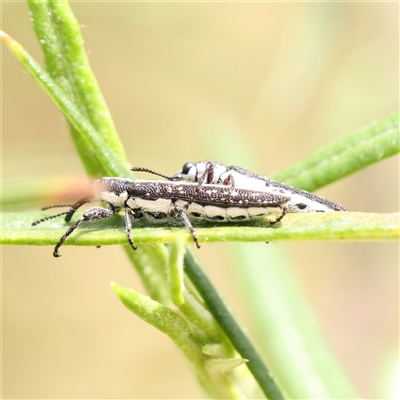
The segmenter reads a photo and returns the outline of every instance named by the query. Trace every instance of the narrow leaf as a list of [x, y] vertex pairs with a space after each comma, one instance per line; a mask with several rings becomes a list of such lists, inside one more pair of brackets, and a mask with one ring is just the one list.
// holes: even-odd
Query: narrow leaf
[[[296, 241], [301, 240], [334, 241], [361, 241], [384, 240], [398, 240], [400, 230], [399, 213], [386, 213], [378, 214], [370, 213], [336, 212], [334, 213], [320, 213], [288, 214], [278, 225], [250, 226], [225, 226], [195, 227], [200, 243], [233, 241], [246, 242]], [[61, 219], [46, 221], [32, 228], [31, 223], [43, 217], [46, 213], [31, 212], [29, 213], [2, 213], [3, 221], [1, 243], [6, 244], [54, 245], [70, 226]], [[65, 245], [84, 245], [88, 246], [122, 244], [127, 244], [126, 234], [122, 216], [117, 215], [107, 220], [84, 223], [66, 240]], [[132, 231], [133, 239], [137, 245], [148, 243], [171, 243], [178, 232], [191, 241], [191, 234], [182, 227], [178, 228], [172, 225], [160, 227], [156, 225], [152, 227], [138, 222]]]
[[399, 140], [399, 114], [395, 113], [387, 117], [357, 130], [353, 133], [320, 149], [297, 163], [283, 169], [273, 176], [274, 179], [299, 188], [309, 191], [313, 191], [319, 188], [393, 155], [398, 153], [400, 149]]
[[260, 387], [268, 399], [283, 399], [284, 397], [280, 389], [258, 353], [239, 325], [230, 313], [223, 301], [206, 275], [202, 270], [189, 250], [185, 257], [185, 270], [191, 280], [204, 299], [208, 307], [227, 336], [243, 359], [249, 360], [247, 366], [260, 386]]
[[[79, 24], [66, 0], [46, 1], [29, 0], [28, 4], [32, 15], [31, 20], [43, 52], [47, 69], [50, 75], [66, 93], [70, 93], [70, 98], [91, 123], [119, 157], [124, 158], [124, 151], [116, 131], [107, 106], [99, 88], [98, 83], [91, 69], [85, 48]], [[60, 57], [60, 50], [62, 50], [62, 57]]]
[[[122, 161], [126, 160], [124, 151], [110, 114], [95, 77], [89, 63], [79, 25], [66, 0], [55, 1], [29, 0], [28, 4], [31, 12], [31, 20], [43, 52], [48, 73], [84, 116], [97, 131], [104, 141], [107, 149], [112, 149]], [[71, 124], [70, 129], [73, 140], [84, 164], [95, 170], [90, 175], [96, 175], [100, 168], [94, 169], [100, 161], [94, 156], [92, 151], [83, 141], [82, 134]]]
[[[235, 272], [239, 274], [237, 278], [243, 283], [243, 293], [247, 306], [256, 317], [252, 324], [258, 333], [260, 349], [269, 361], [271, 367], [277, 376], [288, 397], [292, 399], [355, 399], [360, 398], [330, 345], [319, 328], [317, 320], [301, 290], [297, 285], [296, 278], [281, 250], [275, 246], [268, 248], [261, 245], [250, 246], [242, 245], [233, 247], [231, 258], [244, 268], [235, 268]], [[319, 266], [324, 269], [324, 264]]]
[[133, 290], [124, 288], [112, 282], [111, 286], [115, 293], [117, 294], [124, 305], [142, 319], [156, 328], [169, 336], [187, 356], [190, 359], [197, 358], [199, 361], [203, 359], [200, 349], [192, 343], [190, 327], [183, 317], [169, 308]]
[[102, 166], [102, 170], [97, 172], [96, 176], [107, 175], [110, 173], [117, 176], [128, 176], [128, 165], [124, 166], [120, 158], [112, 149], [108, 147], [105, 141], [101, 138], [96, 130], [71, 101], [70, 99], [57, 84], [24, 49], [22, 46], [5, 33], [0, 31], [0, 36], [24, 67], [45, 90], [56, 103], [60, 109], [70, 122], [80, 133], [100, 161]]

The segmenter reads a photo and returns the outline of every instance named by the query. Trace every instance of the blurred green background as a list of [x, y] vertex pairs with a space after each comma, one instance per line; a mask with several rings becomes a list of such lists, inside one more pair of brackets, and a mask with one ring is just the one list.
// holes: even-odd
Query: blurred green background
[[[248, 168], [267, 176], [357, 128], [388, 115], [399, 108], [399, 3], [127, 3], [73, 2], [71, 6], [80, 23], [90, 61], [106, 99], [132, 165], [148, 167], [169, 175], [178, 171], [186, 161], [212, 159]], [[108, 285], [111, 280], [142, 291], [142, 286], [120, 247], [87, 248], [65, 247], [62, 259], [54, 260], [51, 247], [6, 247], [2, 247], [3, 318], [2, 323], [3, 398], [203, 398], [184, 358], [169, 339], [126, 311]], [[399, 248], [397, 243], [280, 243], [272, 245], [292, 261], [293, 271], [317, 315], [322, 328], [344, 368], [364, 397], [382, 396], [376, 381], [397, 353], [398, 329], [398, 286]], [[30, 181], [67, 176], [84, 177], [84, 171], [70, 141], [64, 119], [45, 93], [38, 87], [3, 45], [2, 58], [2, 181]], [[393, 157], [317, 192], [353, 211], [390, 212], [399, 210], [399, 157]], [[235, 244], [204, 245], [198, 252], [209, 274], [255, 338], [259, 340], [246, 305], [246, 287], [241, 287], [233, 254]], [[23, 45], [39, 62], [43, 59], [30, 23], [26, 3], [2, 3], [2, 29]]]

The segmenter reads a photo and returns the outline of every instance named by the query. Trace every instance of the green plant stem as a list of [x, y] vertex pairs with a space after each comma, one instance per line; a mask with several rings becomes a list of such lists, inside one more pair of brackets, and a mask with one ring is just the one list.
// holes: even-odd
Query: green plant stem
[[258, 353], [253, 346], [238, 324], [229, 312], [221, 298], [208, 278], [203, 272], [194, 259], [189, 249], [185, 256], [185, 271], [203, 298], [212, 314], [226, 334], [243, 359], [249, 359], [247, 366], [259, 384], [268, 399], [284, 399], [283, 394], [267, 369]]
[[186, 249], [186, 239], [184, 235], [178, 233], [174, 239], [171, 243], [170, 249], [169, 268], [169, 283], [170, 293], [171, 299], [175, 305], [180, 306], [184, 304], [185, 300], [184, 295], [183, 262], [184, 256]]

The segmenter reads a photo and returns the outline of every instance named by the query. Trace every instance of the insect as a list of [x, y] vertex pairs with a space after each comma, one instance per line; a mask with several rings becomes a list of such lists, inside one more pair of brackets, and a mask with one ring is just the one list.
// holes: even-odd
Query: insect
[[221, 163], [213, 161], [202, 161], [197, 163], [189, 162], [184, 164], [181, 171], [170, 178], [175, 181], [186, 181], [197, 182], [200, 188], [204, 184], [219, 184], [261, 191], [267, 191], [271, 193], [282, 194], [290, 198], [287, 204], [287, 212], [297, 213], [298, 212], [318, 212], [347, 211], [345, 208], [338, 204], [324, 198], [308, 192], [253, 173], [240, 167], [232, 166], [227, 166]]
[[[107, 203], [107, 208], [99, 207], [93, 207], [85, 211], [81, 217], [76, 220], [59, 240], [54, 249], [53, 256], [60, 257], [59, 249], [67, 239], [77, 228], [82, 222], [99, 220], [109, 218], [121, 209], [125, 209], [125, 228], [129, 245], [136, 250], [132, 237], [132, 219], [145, 218], [154, 222], [163, 221], [169, 218], [179, 218], [190, 232], [198, 248], [200, 247], [197, 235], [191, 221], [235, 222], [262, 218], [271, 215], [278, 215], [269, 223], [274, 224], [282, 219], [286, 213], [286, 207], [289, 197], [281, 193], [271, 193], [264, 191], [251, 190], [216, 184], [204, 184], [200, 186], [196, 183], [153, 180], [134, 180], [112, 177], [103, 177], [92, 182], [92, 192], [72, 205], [54, 206], [46, 207], [45, 209], [56, 207], [71, 207], [66, 211], [58, 214], [45, 217], [32, 223], [33, 226], [53, 218], [65, 215], [65, 221], [69, 222], [75, 213], [81, 206], [94, 200], [99, 200]], [[148, 172], [171, 179], [163, 175], [144, 168], [132, 168], [132, 170]]]

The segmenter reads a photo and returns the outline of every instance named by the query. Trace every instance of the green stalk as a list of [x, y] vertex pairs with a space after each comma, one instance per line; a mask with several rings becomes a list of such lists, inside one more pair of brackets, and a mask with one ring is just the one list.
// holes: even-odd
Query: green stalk
[[185, 254], [185, 270], [191, 280], [205, 301], [209, 309], [236, 349], [243, 358], [249, 360], [247, 366], [259, 384], [262, 390], [268, 399], [283, 399], [284, 396], [256, 350], [241, 328], [232, 316], [228, 310], [209, 279], [203, 272], [189, 251]]

